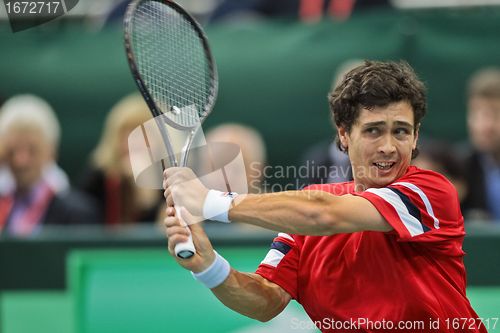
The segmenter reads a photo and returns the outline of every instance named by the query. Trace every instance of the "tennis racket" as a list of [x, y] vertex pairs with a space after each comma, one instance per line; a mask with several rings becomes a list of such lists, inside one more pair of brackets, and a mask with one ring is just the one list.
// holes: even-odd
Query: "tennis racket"
[[[124, 37], [128, 63], [135, 81], [151, 112], [156, 121], [166, 148], [171, 166], [186, 166], [190, 147], [193, 141], [196, 130], [211, 111], [216, 99], [218, 84], [217, 69], [206, 37], [198, 22], [176, 3], [166, 0], [137, 0], [128, 5], [124, 20]], [[170, 126], [178, 130], [187, 131], [188, 134], [180, 155], [180, 163], [178, 163], [166, 126]], [[187, 242], [176, 244], [175, 251], [177, 256], [184, 259], [189, 258], [196, 253], [191, 236]], [[176, 215], [180, 218], [179, 210]]]

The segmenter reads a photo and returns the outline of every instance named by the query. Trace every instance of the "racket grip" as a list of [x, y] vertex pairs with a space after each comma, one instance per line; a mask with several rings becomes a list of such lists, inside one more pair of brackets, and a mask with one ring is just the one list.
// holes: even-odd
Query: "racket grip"
[[196, 252], [196, 250], [192, 239], [192, 235], [190, 231], [188, 226], [182, 218], [180, 213], [180, 209], [179, 207], [175, 207], [176, 212], [176, 216], [178, 217], [180, 221], [189, 232], [189, 237], [187, 241], [185, 242], [179, 243], [174, 247], [174, 251], [176, 256], [181, 259], [188, 259], [192, 257]]
[[192, 240], [192, 236], [190, 233], [188, 240], [185, 242], [180, 243], [176, 244], [175, 248], [174, 249], [175, 253], [178, 258], [185, 259], [191, 258], [196, 252], [194, 244]]

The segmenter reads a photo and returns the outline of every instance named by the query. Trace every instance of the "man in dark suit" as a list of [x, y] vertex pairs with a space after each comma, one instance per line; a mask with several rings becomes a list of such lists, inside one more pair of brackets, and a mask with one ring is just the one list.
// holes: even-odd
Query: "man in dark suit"
[[31, 235], [40, 230], [42, 226], [50, 224], [64, 225], [94, 223], [98, 221], [95, 206], [84, 196], [60, 185], [64, 183], [63, 174], [54, 168], [57, 149], [60, 133], [59, 123], [52, 109], [44, 100], [32, 95], [19, 95], [10, 99], [3, 105], [0, 117], [0, 139], [4, 149], [5, 159], [4, 173], [12, 176], [12, 184], [9, 188], [3, 186], [0, 196], [0, 232], [10, 235], [21, 236]]
[[467, 122], [472, 149], [465, 161], [467, 189], [467, 194], [462, 204], [463, 215], [470, 219], [490, 219], [500, 223], [500, 68], [489, 67], [481, 70], [474, 74], [469, 82], [468, 95], [468, 107]]

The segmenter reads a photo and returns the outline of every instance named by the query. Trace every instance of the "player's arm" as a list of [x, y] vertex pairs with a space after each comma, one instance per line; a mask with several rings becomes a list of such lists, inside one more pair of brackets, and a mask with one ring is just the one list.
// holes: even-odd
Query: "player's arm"
[[339, 233], [349, 233], [366, 230], [377, 231], [389, 231], [393, 229], [368, 199], [352, 195], [336, 196], [326, 192], [309, 190], [299, 191], [290, 191], [267, 194], [252, 194], [236, 196], [232, 204], [219, 192], [209, 191], [199, 180], [189, 168], [169, 168], [164, 171], [164, 181], [165, 195], [167, 206], [172, 207], [175, 201], [179, 206], [186, 207], [193, 215], [202, 216], [206, 219], [213, 219], [220, 220], [217, 215], [220, 210], [214, 215], [206, 214], [207, 208], [222, 207], [222, 211], [228, 213], [223, 216], [230, 220], [254, 225], [277, 231], [286, 232], [291, 234], [314, 235], [329, 235]]
[[265, 279], [259, 275], [251, 273], [243, 273], [230, 268], [229, 263], [214, 251], [211, 243], [200, 224], [191, 224], [189, 228], [197, 251], [195, 255], [188, 259], [179, 259], [175, 254], [175, 244], [187, 241], [189, 233], [186, 228], [181, 226], [173, 208], [169, 206], [164, 222], [168, 239], [168, 248], [170, 253], [181, 266], [193, 272], [196, 279], [205, 284], [223, 304], [237, 312], [249, 317], [262, 321], [268, 321], [280, 313], [290, 301], [291, 297], [285, 290], [278, 285]]
[[275, 283], [271, 282], [257, 274], [251, 273], [244, 273], [231, 269], [231, 272], [227, 279], [220, 285], [211, 289], [215, 296], [225, 305], [235, 311], [246, 316], [263, 322], [268, 321], [278, 315], [287, 305], [290, 301], [291, 297], [285, 290]]
[[244, 195], [236, 197], [233, 205], [228, 214], [229, 220], [247, 223], [273, 230], [296, 234], [319, 235], [329, 235], [339, 233], [349, 233], [366, 230], [379, 231], [389, 231], [393, 229], [368, 199], [352, 195], [335, 196], [323, 191], [306, 191], [290, 191], [270, 194], [250, 195]]

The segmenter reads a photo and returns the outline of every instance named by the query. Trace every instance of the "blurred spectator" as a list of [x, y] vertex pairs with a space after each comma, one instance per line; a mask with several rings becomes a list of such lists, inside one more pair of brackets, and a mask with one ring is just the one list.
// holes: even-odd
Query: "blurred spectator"
[[215, 9], [210, 22], [221, 21], [227, 21], [240, 22], [243, 20], [254, 20], [281, 17], [285, 17], [298, 18], [303, 21], [318, 21], [325, 15], [342, 20], [349, 18], [354, 11], [363, 10], [380, 6], [390, 6], [389, 0], [275, 0], [271, 1], [267, 0], [242, 0], [238, 1], [230, 0], [225, 0]]
[[[199, 152], [198, 156], [190, 156], [196, 163], [190, 166], [198, 173], [204, 175], [214, 171], [214, 168], [222, 166], [215, 166], [213, 161], [209, 158], [216, 159], [218, 163], [227, 163], [236, 157], [233, 150], [229, 149], [224, 149], [228, 146], [218, 146], [217, 143], [228, 143], [237, 145], [241, 150], [248, 188], [248, 193], [261, 193], [266, 191], [264, 180], [264, 169], [266, 165], [266, 146], [261, 134], [251, 127], [235, 123], [227, 123], [215, 127], [208, 131], [205, 137], [206, 142], [210, 147], [210, 155], [205, 155], [207, 150], [198, 151], [194, 148], [190, 155], [195, 155]], [[163, 219], [166, 217], [165, 212], [165, 204], [163, 204], [160, 209], [157, 217], [158, 225], [163, 228]], [[254, 229], [254, 227], [242, 224], [236, 224], [240, 227], [246, 229]], [[233, 179], [240, 175], [234, 175], [229, 179]]]
[[412, 161], [412, 164], [420, 168], [437, 172], [448, 178], [455, 187], [457, 191], [459, 199], [462, 202], [467, 193], [467, 188], [464, 177], [463, 165], [460, 163], [460, 159], [456, 151], [452, 145], [447, 142], [429, 138], [419, 137], [419, 155]]
[[[56, 192], [68, 190], [70, 185], [68, 176], [57, 164], [53, 159], [43, 170], [43, 178], [51, 187]], [[0, 140], [0, 194], [7, 194], [14, 190], [15, 184], [15, 180], [10, 169], [6, 164], [5, 147]], [[17, 107], [17, 104], [11, 102], [9, 107]], [[0, 95], [0, 107], [4, 101]], [[14, 99], [14, 101], [23, 101], [23, 99]]]
[[[56, 193], [65, 191], [70, 188], [70, 184], [69, 179], [66, 173], [57, 165], [55, 161], [51, 161], [43, 168], [42, 173], [42, 177], [51, 187]], [[10, 169], [6, 165], [2, 166], [2, 161], [0, 156], [0, 195], [8, 193], [14, 189], [15, 185], [15, 180]], [[1, 142], [0, 144], [0, 154], [2, 154], [1, 149], [2, 151]]]
[[[5, 148], [3, 143], [0, 139], [0, 195], [4, 194], [6, 191], [7, 193], [6, 189], [12, 187], [12, 177], [10, 173], [6, 164], [5, 153]], [[2, 104], [3, 106], [4, 101], [3, 97], [0, 94], [0, 111], [1, 109]]]
[[81, 189], [99, 201], [100, 205], [100, 211], [107, 225], [113, 225], [128, 224], [136, 222], [154, 222], [159, 203], [162, 197], [161, 191], [141, 188], [136, 185], [134, 179], [129, 158], [128, 137], [132, 130], [151, 118], [148, 107], [140, 95], [132, 94], [119, 101], [111, 110], [107, 117], [104, 130], [99, 143], [93, 153], [90, 165], [82, 177], [80, 184]]
[[1, 173], [2, 182], [1, 186], [3, 191], [0, 195], [0, 229], [5, 233], [18, 236], [24, 236], [32, 234], [39, 230], [44, 225], [54, 224], [65, 225], [74, 224], [95, 223], [98, 219], [95, 208], [90, 201], [81, 194], [69, 189], [66, 175], [55, 164], [60, 133], [59, 123], [52, 109], [44, 100], [32, 95], [19, 95], [10, 99], [3, 105], [0, 117], [0, 138], [4, 151], [5, 167]]
[[[209, 131], [206, 136], [207, 143], [224, 142], [236, 144], [240, 147], [244, 163], [248, 188], [248, 193], [260, 193], [264, 190], [262, 187], [262, 183], [264, 176], [264, 169], [266, 162], [266, 149], [264, 141], [261, 135], [253, 128], [239, 124], [231, 123], [217, 126]], [[224, 158], [218, 155], [217, 158]]]
[[[177, 0], [176, 3], [180, 5], [199, 22], [203, 24], [213, 11], [220, 1], [221, 0]], [[123, 24], [123, 20], [128, 6], [131, 2], [130, 0], [116, 0], [110, 5], [102, 18], [104, 26]], [[238, 2], [242, 2], [245, 0], [238, 0]]]
[[332, 140], [318, 143], [308, 149], [304, 155], [302, 165], [307, 168], [307, 172], [306, 177], [302, 177], [301, 182], [301, 187], [302, 187], [312, 184], [320, 184], [346, 182], [352, 180], [352, 171], [348, 155], [339, 149], [336, 143]]
[[209, 22], [226, 21], [236, 22], [257, 20], [274, 17], [296, 17], [298, 13], [299, 0], [275, 0], [271, 1], [263, 0], [242, 0], [238, 1], [224, 0], [217, 6], [212, 15]]
[[500, 68], [484, 68], [475, 73], [469, 81], [468, 92], [468, 107], [467, 122], [470, 140], [472, 148], [465, 161], [466, 179], [468, 192], [463, 202], [462, 208], [465, 216], [470, 219], [493, 219], [500, 223]]
[[[307, 149], [302, 158], [301, 167], [306, 168], [307, 172], [306, 177], [301, 177], [301, 183], [299, 187], [303, 187], [312, 184], [339, 183], [353, 180], [351, 166], [348, 155], [340, 149], [334, 140], [326, 140], [315, 144]], [[361, 59], [348, 59], [339, 65], [333, 77], [330, 90], [333, 90], [343, 79], [348, 72], [364, 63]]]

